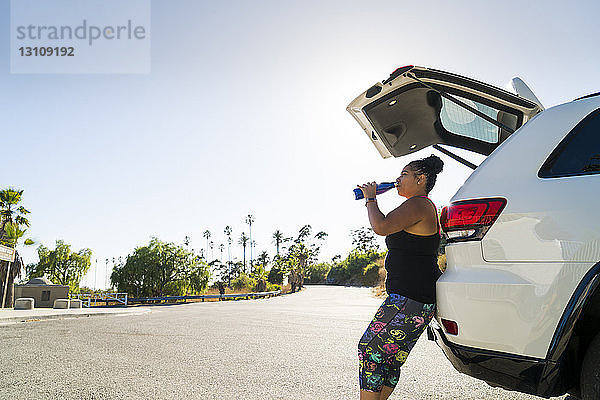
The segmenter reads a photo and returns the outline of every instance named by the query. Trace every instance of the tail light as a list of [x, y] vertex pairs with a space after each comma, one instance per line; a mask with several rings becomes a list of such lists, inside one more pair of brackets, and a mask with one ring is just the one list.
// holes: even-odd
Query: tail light
[[454, 335], [458, 335], [458, 326], [456, 322], [451, 320], [443, 319], [442, 317], [441, 321], [444, 328], [448, 334]]
[[489, 198], [487, 199], [466, 200], [453, 203], [448, 207], [444, 207], [440, 217], [440, 221], [442, 228], [448, 237], [448, 242], [466, 241], [473, 240], [481, 240], [496, 220], [506, 205], [506, 199], [500, 198]]

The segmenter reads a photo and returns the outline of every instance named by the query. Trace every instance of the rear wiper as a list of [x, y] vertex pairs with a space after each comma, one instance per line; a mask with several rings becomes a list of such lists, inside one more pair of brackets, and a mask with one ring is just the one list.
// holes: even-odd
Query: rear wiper
[[411, 73], [407, 73], [407, 76], [415, 80], [420, 83], [424, 86], [436, 92], [441, 96], [463, 108], [480, 117], [494, 125], [502, 129], [508, 131], [511, 135], [515, 130], [507, 126], [476, 109], [463, 102], [459, 100], [453, 96], [439, 89], [437, 89], [427, 84], [421, 80]]

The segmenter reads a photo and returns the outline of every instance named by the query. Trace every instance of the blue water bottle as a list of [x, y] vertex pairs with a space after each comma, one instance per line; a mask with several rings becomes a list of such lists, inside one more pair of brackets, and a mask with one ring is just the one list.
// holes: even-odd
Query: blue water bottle
[[[378, 195], [386, 192], [390, 190], [391, 189], [396, 187], [396, 182], [383, 182], [376, 185], [376, 194]], [[354, 191], [355, 196], [355, 200], [359, 200], [364, 198], [364, 196], [362, 190], [358, 188], [355, 188]]]

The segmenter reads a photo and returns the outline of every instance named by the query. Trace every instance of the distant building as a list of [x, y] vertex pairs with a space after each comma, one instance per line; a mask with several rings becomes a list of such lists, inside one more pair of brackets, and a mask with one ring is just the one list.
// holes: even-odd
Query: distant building
[[54, 300], [59, 299], [68, 299], [69, 291], [69, 286], [60, 285], [56, 285], [46, 278], [33, 278], [25, 284], [14, 284], [14, 299], [23, 298], [34, 298], [34, 307], [48, 307], [53, 308]]

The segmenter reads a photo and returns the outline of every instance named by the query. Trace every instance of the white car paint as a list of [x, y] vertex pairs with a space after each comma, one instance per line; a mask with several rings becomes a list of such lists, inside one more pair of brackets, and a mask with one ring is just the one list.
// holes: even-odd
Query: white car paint
[[554, 333], [568, 302], [582, 278], [600, 259], [600, 213], [597, 208], [600, 195], [600, 174], [555, 178], [539, 178], [537, 172], [548, 156], [573, 127], [587, 115], [600, 107], [600, 97], [596, 96], [555, 107], [544, 111], [514, 133], [489, 156], [471, 175], [451, 200], [455, 201], [491, 197], [507, 198], [507, 204], [500, 216], [481, 241], [449, 244], [446, 248], [448, 268], [437, 283], [437, 317], [457, 321], [459, 328], [459, 335], [447, 335], [448, 341], [465, 346], [540, 358], [546, 357]]

